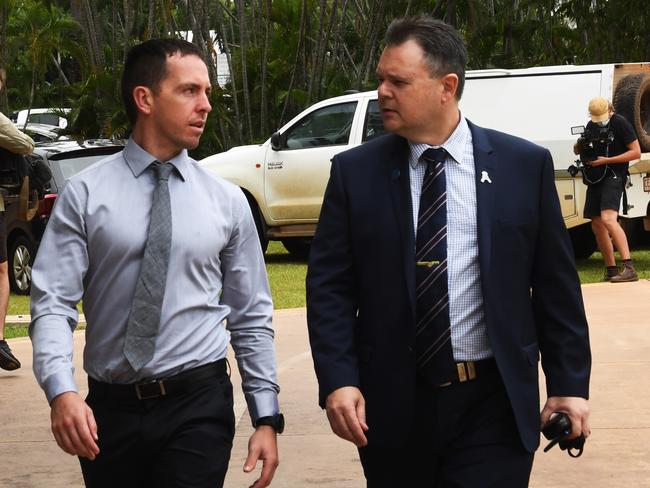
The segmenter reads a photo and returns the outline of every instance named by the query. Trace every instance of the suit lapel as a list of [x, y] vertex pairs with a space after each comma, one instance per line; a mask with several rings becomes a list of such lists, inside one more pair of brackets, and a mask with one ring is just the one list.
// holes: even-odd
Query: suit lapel
[[489, 275], [492, 251], [492, 232], [494, 213], [495, 194], [498, 187], [495, 183], [498, 179], [496, 157], [485, 130], [468, 121], [473, 140], [477, 203], [477, 223], [479, 254], [482, 282]]
[[409, 147], [406, 140], [398, 136], [394, 136], [396, 141], [392, 150], [387, 153], [388, 158], [386, 162], [386, 173], [389, 180], [390, 195], [403, 248], [402, 257], [406, 284], [413, 316], [415, 318], [415, 274], [414, 237], [409, 170]]

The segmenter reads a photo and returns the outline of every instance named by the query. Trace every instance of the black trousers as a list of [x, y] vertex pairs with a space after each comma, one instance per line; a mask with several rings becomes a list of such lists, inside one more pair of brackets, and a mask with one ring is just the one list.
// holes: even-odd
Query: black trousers
[[86, 401], [92, 409], [98, 425], [99, 446], [100, 452], [94, 461], [79, 458], [86, 486], [92, 488], [185, 488], [211, 488], [222, 487], [229, 462], [235, 428], [233, 406], [232, 385], [228, 376], [224, 375], [200, 380], [193, 384], [190, 391], [146, 400], [115, 398], [91, 387]]
[[[404, 445], [385, 447], [369, 445], [359, 450], [368, 488], [527, 488], [534, 455], [526, 451], [522, 445], [505, 388], [495, 366], [493, 374], [469, 382], [455, 384], [444, 388], [434, 389], [422, 382], [418, 384], [416, 413], [408, 442]], [[396, 418], [396, 429], [400, 422]]]

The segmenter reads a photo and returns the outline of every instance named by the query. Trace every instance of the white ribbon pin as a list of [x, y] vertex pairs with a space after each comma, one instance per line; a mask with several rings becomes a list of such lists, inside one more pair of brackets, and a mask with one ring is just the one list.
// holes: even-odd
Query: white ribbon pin
[[481, 175], [481, 179], [480, 181], [481, 183], [485, 183], [486, 182], [491, 184], [492, 182], [487, 172], [488, 171], [482, 171]]

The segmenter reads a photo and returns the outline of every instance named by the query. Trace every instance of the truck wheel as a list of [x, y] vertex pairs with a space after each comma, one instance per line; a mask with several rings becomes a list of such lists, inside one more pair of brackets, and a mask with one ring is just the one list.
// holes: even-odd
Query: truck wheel
[[311, 238], [304, 238], [296, 237], [294, 238], [286, 238], [281, 241], [287, 251], [293, 256], [300, 259], [307, 259], [308, 257], [311, 244]]
[[585, 259], [591, 256], [597, 249], [597, 244], [593, 233], [590, 224], [585, 224], [569, 229], [569, 233], [574, 252], [575, 259]]
[[10, 243], [8, 251], [8, 275], [11, 290], [16, 294], [27, 295], [31, 292], [32, 271], [32, 267], [35, 255], [35, 247], [32, 241], [24, 235], [18, 235]]
[[264, 226], [262, 220], [261, 212], [256, 204], [251, 204], [251, 210], [257, 231], [262, 251], [264, 253], [266, 252], [268, 247], [269, 241], [265, 236], [264, 230]]
[[243, 192], [248, 202], [255, 225], [260, 243], [261, 247], [263, 253], [265, 253], [268, 247], [269, 241], [265, 236], [265, 227], [263, 221], [261, 212], [257, 203], [253, 197], [246, 190], [242, 189], [242, 193]]
[[650, 151], [650, 77], [642, 73], [641, 74], [629, 75], [621, 79], [616, 87], [613, 102], [616, 112], [625, 117], [633, 126], [636, 132], [642, 151], [646, 152]]

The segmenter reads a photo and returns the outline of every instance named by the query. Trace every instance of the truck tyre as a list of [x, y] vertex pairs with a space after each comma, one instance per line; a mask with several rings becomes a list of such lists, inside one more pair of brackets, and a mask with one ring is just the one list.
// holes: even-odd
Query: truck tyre
[[569, 233], [574, 253], [575, 259], [585, 259], [590, 257], [597, 249], [597, 244], [593, 233], [590, 224], [584, 224], [579, 226], [569, 229]]
[[25, 295], [29, 295], [31, 290], [32, 272], [32, 267], [35, 256], [35, 245], [29, 238], [22, 234], [18, 234], [9, 242], [8, 264], [8, 276], [11, 290], [16, 294]]
[[633, 126], [637, 135], [641, 148], [642, 152], [650, 152], [650, 77], [642, 73], [641, 74], [629, 75], [621, 79], [616, 87], [613, 103], [616, 112], [625, 117]]
[[255, 224], [262, 251], [262, 253], [266, 253], [268, 247], [269, 241], [265, 236], [264, 225], [262, 219], [261, 212], [256, 204], [251, 204], [251, 210]]
[[306, 260], [308, 257], [311, 244], [311, 238], [306, 238], [296, 237], [294, 238], [286, 238], [281, 241], [287, 251], [293, 256], [302, 260]]
[[249, 204], [251, 212], [255, 225], [260, 243], [262, 251], [262, 253], [265, 253], [268, 247], [269, 241], [265, 236], [265, 228], [261, 212], [257, 203], [253, 197], [249, 193], [242, 189], [242, 193], [243, 192]]

